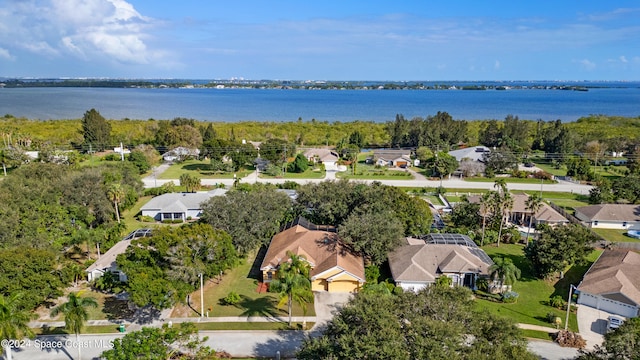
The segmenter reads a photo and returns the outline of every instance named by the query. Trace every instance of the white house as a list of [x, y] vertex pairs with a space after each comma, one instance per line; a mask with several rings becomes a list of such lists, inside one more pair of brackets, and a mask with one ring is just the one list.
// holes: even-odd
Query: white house
[[449, 150], [448, 154], [456, 158], [458, 162], [462, 161], [464, 159], [469, 159], [475, 161], [482, 162], [484, 154], [490, 152], [489, 148], [482, 146], [475, 146], [473, 147], [464, 148], [456, 150], [450, 151]]
[[152, 234], [152, 229], [145, 228], [147, 229], [139, 229], [132, 232], [129, 235], [109, 249], [106, 253], [99, 257], [93, 264], [88, 267], [85, 271], [87, 273], [88, 281], [92, 281], [103, 276], [105, 273], [110, 272], [116, 274], [121, 282], [127, 282], [127, 275], [118, 270], [116, 263], [117, 256], [125, 252], [130, 245], [132, 240], [143, 237], [150, 237]]
[[629, 230], [640, 230], [640, 205], [635, 204], [599, 204], [575, 208], [575, 217], [592, 228], [618, 229]]
[[336, 152], [329, 149], [319, 148], [313, 148], [305, 151], [303, 154], [309, 161], [317, 162], [324, 164], [326, 170], [332, 170], [336, 169], [336, 165], [339, 159], [339, 157]]
[[578, 304], [626, 317], [637, 317], [640, 309], [640, 265], [640, 254], [630, 250], [605, 250], [587, 272], [577, 288], [579, 293]]
[[208, 192], [182, 193], [167, 193], [153, 198], [140, 208], [142, 216], [148, 216], [158, 221], [169, 220], [181, 220], [183, 221], [191, 219], [196, 220], [201, 216], [202, 212], [201, 204], [214, 196], [223, 196], [227, 191], [226, 189], [215, 189]]

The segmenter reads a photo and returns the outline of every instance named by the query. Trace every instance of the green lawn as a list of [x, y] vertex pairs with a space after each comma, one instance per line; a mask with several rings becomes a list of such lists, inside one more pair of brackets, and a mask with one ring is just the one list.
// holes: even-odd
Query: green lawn
[[153, 196], [141, 196], [133, 207], [122, 212], [121, 216], [121, 220], [125, 223], [127, 231], [130, 232], [139, 229], [152, 226], [156, 224], [137, 221], [136, 217], [140, 212], [141, 207], [149, 201]]
[[[537, 184], [541, 184], [541, 180], [532, 178], [522, 178], [504, 177], [506, 183], [518, 183]], [[497, 178], [472, 177], [467, 177], [464, 181], [473, 182], [487, 182], [494, 183]], [[553, 184], [558, 183], [554, 180], [544, 180], [542, 184]]]
[[608, 241], [615, 242], [640, 242], [640, 240], [636, 239], [630, 237], [625, 235], [627, 231], [619, 229], [607, 229], [593, 228], [592, 230], [596, 233], [601, 236]]
[[[196, 328], [199, 330], [269, 330], [291, 330], [286, 323], [278, 322], [204, 322], [200, 323], [195, 323]], [[302, 330], [302, 323], [292, 323], [292, 328]], [[309, 329], [316, 323], [312, 322], [307, 322], [305, 331]]]
[[[243, 260], [241, 265], [227, 272], [220, 283], [209, 280], [205, 286], [204, 300], [206, 312], [210, 307], [209, 317], [234, 316], [248, 317], [253, 316], [287, 316], [286, 304], [278, 309], [278, 294], [270, 293], [257, 293], [259, 272], [256, 267], [252, 268], [254, 257], [250, 256], [248, 261]], [[174, 317], [199, 317], [200, 305], [200, 291], [191, 294], [192, 309], [183, 305], [176, 306], [172, 315]], [[222, 305], [220, 301], [232, 291], [238, 293], [242, 299], [238, 305]], [[293, 316], [304, 316], [302, 309], [294, 301]], [[311, 302], [307, 307], [306, 316], [315, 316], [314, 306]]]
[[[554, 295], [559, 295], [566, 299], [568, 295], [569, 284], [577, 285], [590, 265], [599, 255], [599, 251], [594, 251], [589, 258], [589, 263], [583, 266], [574, 266], [567, 270], [563, 279], [542, 280], [534, 277], [533, 272], [523, 254], [523, 245], [505, 244], [497, 247], [493, 244], [482, 248], [492, 257], [503, 256], [512, 260], [522, 273], [521, 279], [513, 285], [513, 290], [519, 294], [517, 302], [512, 304], [508, 304], [481, 299], [477, 300], [476, 305], [479, 310], [486, 311], [511, 318], [516, 322], [550, 327], [554, 326], [546, 321], [546, 313], [552, 313], [564, 320], [566, 315], [565, 311], [547, 306], [546, 302]], [[577, 323], [576, 316], [572, 312], [569, 319], [569, 328], [577, 332]]]
[[[81, 334], [98, 334], [119, 333], [119, 325], [114, 324], [112, 325], [105, 325], [89, 326], [85, 326]], [[39, 328], [34, 328], [32, 329], [36, 335], [59, 335], [70, 334], [64, 327], [41, 327]]]
[[354, 175], [352, 171], [340, 172], [335, 175], [339, 178], [352, 179], [386, 180], [409, 180], [414, 178], [412, 174], [404, 170], [393, 170], [383, 167], [377, 167], [367, 164], [363, 161], [357, 164], [356, 169], [356, 174]]
[[[520, 330], [524, 337], [529, 338], [539, 339], [546, 340], [553, 340], [551, 334], [546, 332], [533, 330], [523, 329]], [[552, 327], [554, 326], [549, 326]]]
[[427, 195], [422, 197], [428, 200], [434, 205], [444, 205], [438, 196], [432, 195]]
[[168, 169], [158, 176], [159, 179], [179, 179], [181, 175], [185, 173], [204, 179], [233, 179], [234, 173], [239, 178], [245, 177], [255, 170], [253, 169], [243, 169], [237, 172], [214, 172], [209, 169], [210, 163], [209, 161], [199, 160], [187, 160], [187, 161], [172, 164]]
[[550, 163], [542, 162], [535, 162], [536, 166], [544, 171], [549, 173], [555, 176], [566, 176], [566, 169], [563, 165], [560, 169], [557, 169], [552, 165]]
[[326, 172], [320, 168], [314, 169], [310, 167], [304, 172], [300, 173], [286, 172], [281, 175], [276, 177], [268, 175], [264, 173], [260, 173], [260, 178], [271, 179], [277, 178], [292, 179], [322, 179], [326, 176]]

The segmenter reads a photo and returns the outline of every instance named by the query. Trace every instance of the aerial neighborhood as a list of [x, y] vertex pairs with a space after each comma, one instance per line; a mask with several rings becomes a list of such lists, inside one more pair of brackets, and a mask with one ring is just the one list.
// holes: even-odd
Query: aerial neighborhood
[[[539, 359], [531, 344], [542, 340], [579, 359], [597, 359], [622, 337], [640, 330], [640, 199], [640, 138], [636, 130], [615, 138], [599, 138], [588, 130], [595, 125], [615, 128], [606, 118], [588, 117], [572, 123], [521, 120], [516, 116], [473, 123], [454, 119], [445, 112], [409, 121], [400, 115], [384, 124], [310, 122], [230, 125], [184, 119], [120, 122], [106, 119], [92, 108], [79, 120], [63, 126], [82, 128], [77, 136], [71, 131], [43, 135], [34, 121], [3, 118], [2, 180], [0, 184], [0, 213], [4, 220], [0, 235], [0, 330], [5, 358], [23, 359], [33, 350], [3, 340], [94, 339], [99, 333], [110, 341], [108, 349], [65, 347], [70, 356], [112, 359], [136, 358], [136, 346], [154, 347], [189, 359], [246, 358], [445, 358], [454, 353], [461, 359], [494, 358]], [[256, 330], [265, 331], [242, 344], [223, 338], [222, 330], [243, 334]], [[13, 317], [11, 330], [5, 330], [5, 313]]]

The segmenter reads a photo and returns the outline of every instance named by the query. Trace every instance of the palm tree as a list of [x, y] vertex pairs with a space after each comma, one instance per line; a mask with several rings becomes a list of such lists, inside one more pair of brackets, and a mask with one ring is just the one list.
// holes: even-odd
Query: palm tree
[[[33, 317], [30, 312], [20, 309], [18, 305], [19, 300], [22, 296], [21, 293], [16, 293], [11, 296], [7, 297], [0, 294], [0, 339], [4, 344], [6, 340], [14, 340], [26, 337], [33, 337], [34, 335], [33, 331], [29, 328], [28, 323]], [[4, 350], [7, 360], [11, 360], [11, 348], [7, 343], [0, 350], [0, 355]]]
[[485, 245], [484, 244], [485, 233], [486, 223], [486, 217], [490, 214], [492, 206], [490, 202], [491, 198], [490, 193], [484, 193], [481, 198], [480, 210], [480, 214], [482, 217], [482, 233], [481, 246]]
[[526, 239], [526, 245], [530, 244], [529, 243], [529, 239], [530, 231], [532, 224], [533, 217], [542, 206], [542, 200], [540, 196], [536, 194], [534, 194], [528, 198], [525, 203], [526, 207], [527, 210], [531, 212], [529, 220], [529, 222]]
[[498, 246], [500, 246], [500, 238], [502, 238], [502, 227], [504, 224], [506, 218], [508, 218], [510, 212], [513, 207], [513, 199], [508, 192], [503, 192], [498, 194], [495, 198], [496, 206], [500, 214], [500, 227], [498, 230]]
[[312, 301], [313, 294], [311, 291], [311, 284], [309, 278], [310, 266], [308, 262], [302, 257], [289, 252], [290, 260], [281, 264], [277, 273], [277, 279], [270, 283], [270, 290], [278, 292], [280, 296], [279, 307], [286, 302], [288, 307], [289, 327], [292, 323], [292, 303], [294, 301], [300, 305], [306, 315], [306, 304]]
[[489, 270], [490, 272], [490, 277], [495, 280], [498, 280], [500, 284], [500, 291], [502, 294], [504, 285], [511, 285], [515, 283], [517, 279], [519, 279], [521, 275], [520, 269], [513, 263], [511, 259], [502, 257], [498, 257], [494, 260], [494, 264], [490, 266]]
[[107, 194], [110, 200], [113, 201], [116, 212], [117, 222], [120, 223], [119, 206], [119, 202], [120, 204], [125, 195], [124, 190], [119, 183], [113, 183], [109, 188], [107, 192]]
[[[82, 297], [80, 292], [76, 293], [72, 292], [68, 296], [68, 301], [52, 309], [51, 313], [51, 317], [54, 317], [61, 313], [64, 314], [65, 324], [65, 328], [69, 331], [75, 333], [77, 342], [79, 343], [79, 335], [88, 319], [87, 307], [92, 307], [96, 308], [98, 305], [97, 301], [93, 298], [87, 297]], [[81, 359], [81, 346], [78, 346], [78, 359]]]

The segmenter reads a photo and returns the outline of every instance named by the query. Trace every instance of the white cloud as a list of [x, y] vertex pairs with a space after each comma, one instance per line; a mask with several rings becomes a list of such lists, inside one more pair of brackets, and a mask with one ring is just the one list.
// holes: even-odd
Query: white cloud
[[583, 59], [581, 60], [573, 61], [579, 64], [585, 70], [590, 71], [595, 70], [596, 66], [597, 65], [593, 62], [587, 59]]
[[496, 60], [494, 64], [494, 69], [500, 69], [501, 65], [500, 61]]
[[13, 60], [14, 58], [8, 50], [3, 48], [0, 48], [0, 58], [9, 60]]
[[619, 58], [622, 63], [627, 63], [628, 61], [625, 56], [620, 56]]
[[0, 36], [0, 44], [10, 48], [21, 48], [34, 53], [51, 57], [71, 56], [87, 61], [111, 61], [119, 63], [147, 64], [161, 56], [164, 52], [151, 50], [145, 43], [153, 36], [149, 35], [156, 21], [138, 13], [132, 4], [124, 0], [22, 0], [20, 1], [10, 1], [6, 9], [0, 10], [0, 22], [3, 32]]

